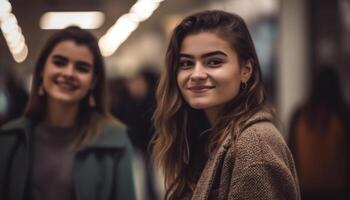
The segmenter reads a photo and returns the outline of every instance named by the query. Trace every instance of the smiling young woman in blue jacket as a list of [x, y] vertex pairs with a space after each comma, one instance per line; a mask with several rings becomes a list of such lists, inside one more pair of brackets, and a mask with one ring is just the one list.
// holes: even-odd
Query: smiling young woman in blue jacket
[[29, 199], [34, 200], [46, 199], [75, 200], [92, 200], [135, 199], [132, 169], [132, 149], [124, 127], [110, 115], [107, 102], [106, 78], [103, 59], [99, 50], [96, 38], [89, 32], [76, 27], [68, 27], [50, 37], [39, 57], [34, 73], [30, 97], [25, 113], [22, 117], [3, 126], [0, 131], [0, 199], [13, 200]]

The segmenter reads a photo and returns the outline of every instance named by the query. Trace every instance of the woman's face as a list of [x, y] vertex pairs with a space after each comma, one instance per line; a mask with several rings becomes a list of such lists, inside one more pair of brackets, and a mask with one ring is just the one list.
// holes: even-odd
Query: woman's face
[[93, 76], [93, 55], [87, 46], [78, 44], [71, 40], [66, 40], [57, 44], [47, 59], [42, 74], [43, 82], [43, 86], [49, 102], [54, 103], [59, 103], [78, 104], [88, 93], [93, 86], [94, 77]]
[[192, 34], [185, 37], [181, 46], [177, 78], [178, 86], [185, 100], [192, 108], [205, 110], [207, 112], [213, 112], [218, 113], [224, 105], [236, 97], [239, 92], [241, 82], [245, 82], [250, 78], [251, 68], [250, 62], [243, 66], [240, 66], [238, 57], [235, 51], [231, 48], [229, 43], [225, 40], [218, 37], [215, 33], [205, 32], [201, 32], [197, 34]]

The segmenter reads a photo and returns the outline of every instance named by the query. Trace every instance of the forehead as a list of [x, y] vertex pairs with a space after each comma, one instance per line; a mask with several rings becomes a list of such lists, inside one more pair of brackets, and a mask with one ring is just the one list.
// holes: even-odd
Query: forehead
[[53, 49], [50, 55], [50, 56], [59, 55], [75, 61], [82, 61], [90, 63], [93, 63], [93, 55], [91, 51], [88, 46], [83, 44], [79, 44], [72, 40], [66, 40], [59, 42]]
[[211, 51], [215, 51], [220, 50], [225, 52], [226, 53], [230, 53], [234, 51], [231, 47], [230, 43], [227, 41], [223, 39], [217, 33], [207, 32], [202, 32], [198, 33], [192, 34], [186, 36], [182, 42], [180, 52], [183, 53], [196, 54], [200, 54], [207, 53]]

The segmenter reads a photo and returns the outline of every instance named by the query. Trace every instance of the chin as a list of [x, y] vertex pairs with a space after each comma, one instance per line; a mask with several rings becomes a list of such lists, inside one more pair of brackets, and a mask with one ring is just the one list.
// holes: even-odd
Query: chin
[[65, 103], [66, 104], [70, 104], [79, 102], [79, 100], [78, 99], [71, 96], [63, 95], [55, 95], [50, 98], [57, 102]]
[[74, 100], [70, 99], [56, 99], [57, 102], [60, 102], [64, 104], [75, 104], [79, 102], [79, 101]]
[[208, 108], [210, 106], [208, 104], [199, 102], [191, 102], [193, 103], [189, 103], [190, 107], [194, 109], [198, 109], [199, 110]]

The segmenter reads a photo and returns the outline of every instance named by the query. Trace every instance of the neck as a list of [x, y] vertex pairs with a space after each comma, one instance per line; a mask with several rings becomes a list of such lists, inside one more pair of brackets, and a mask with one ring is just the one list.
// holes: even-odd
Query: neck
[[218, 108], [210, 108], [205, 110], [205, 114], [209, 122], [211, 127], [213, 127], [215, 124], [219, 116], [219, 113], [220, 109]]
[[79, 104], [74, 104], [54, 103], [48, 103], [47, 108], [46, 118], [45, 121], [54, 126], [63, 127], [69, 127], [73, 126], [76, 121], [77, 116], [79, 108]]

